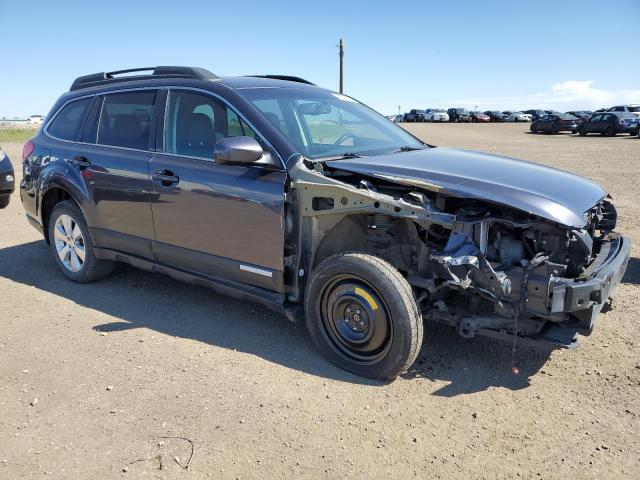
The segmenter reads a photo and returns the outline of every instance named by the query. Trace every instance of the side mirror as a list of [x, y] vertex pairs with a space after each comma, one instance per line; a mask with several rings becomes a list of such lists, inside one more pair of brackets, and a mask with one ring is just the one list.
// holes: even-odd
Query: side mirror
[[255, 162], [261, 158], [264, 153], [260, 144], [254, 138], [246, 136], [238, 136], [234, 137], [227, 137], [220, 140], [215, 144], [214, 153], [214, 160], [220, 164], [250, 164]]

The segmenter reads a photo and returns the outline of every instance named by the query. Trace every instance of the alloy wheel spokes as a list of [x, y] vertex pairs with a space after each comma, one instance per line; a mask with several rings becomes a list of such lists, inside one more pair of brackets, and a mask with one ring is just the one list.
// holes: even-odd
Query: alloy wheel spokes
[[63, 214], [58, 217], [54, 226], [54, 240], [56, 251], [61, 262], [65, 268], [74, 273], [80, 271], [83, 267], [86, 256], [85, 243], [81, 228], [75, 220], [69, 215]]

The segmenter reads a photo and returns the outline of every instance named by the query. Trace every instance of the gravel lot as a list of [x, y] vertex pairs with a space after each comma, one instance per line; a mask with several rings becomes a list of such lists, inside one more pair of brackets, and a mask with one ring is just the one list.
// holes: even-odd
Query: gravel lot
[[[640, 355], [640, 313], [640, 140], [626, 135], [615, 137], [528, 134], [528, 124], [411, 124], [406, 128], [432, 144], [496, 152], [563, 168], [597, 180], [612, 192], [619, 212], [619, 228], [636, 242], [627, 273], [617, 292], [613, 310], [600, 317], [598, 326], [577, 351], [519, 350], [515, 359], [521, 374], [511, 374], [510, 346], [481, 337], [466, 341], [447, 328], [427, 326], [423, 350], [412, 372], [390, 384], [367, 381], [331, 367], [315, 351], [302, 328], [261, 308], [156, 275], [121, 266], [107, 281], [77, 286], [59, 274], [42, 238], [27, 224], [17, 193], [0, 220], [0, 478], [170, 478], [515, 478], [640, 478]], [[2, 145], [18, 168], [22, 145]]]

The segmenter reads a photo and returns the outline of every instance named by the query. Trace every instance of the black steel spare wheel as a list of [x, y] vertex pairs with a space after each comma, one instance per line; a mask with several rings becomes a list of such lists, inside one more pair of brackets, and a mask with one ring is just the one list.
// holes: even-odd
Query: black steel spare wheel
[[345, 253], [326, 258], [312, 273], [305, 295], [306, 324], [311, 338], [324, 356], [339, 367], [366, 377], [381, 379], [392, 379], [407, 370], [415, 360], [420, 348], [423, 330], [422, 319], [411, 288], [404, 277], [386, 261], [371, 255], [356, 253]]
[[323, 325], [324, 333], [338, 353], [345, 356], [351, 360], [359, 362], [374, 362], [384, 356], [390, 346], [393, 334], [393, 330], [387, 309], [378, 292], [364, 280], [350, 274], [346, 274], [335, 278], [327, 284], [317, 301]]

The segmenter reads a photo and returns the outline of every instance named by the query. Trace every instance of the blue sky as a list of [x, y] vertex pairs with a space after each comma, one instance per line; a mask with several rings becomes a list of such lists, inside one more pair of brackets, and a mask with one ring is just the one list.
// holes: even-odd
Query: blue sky
[[45, 112], [78, 75], [138, 66], [167, 65], [202, 66], [220, 75], [275, 73], [299, 75], [327, 88], [338, 90], [337, 40], [345, 38], [345, 92], [386, 114], [413, 108], [461, 106], [499, 109], [545, 107], [562, 109], [605, 107], [618, 102], [640, 102], [640, 0], [574, 1], [455, 1], [439, 2], [390, 0], [348, 1], [283, 1], [199, 2], [183, 0], [84, 2], [74, 1], [0, 0], [0, 116], [13, 117]]

